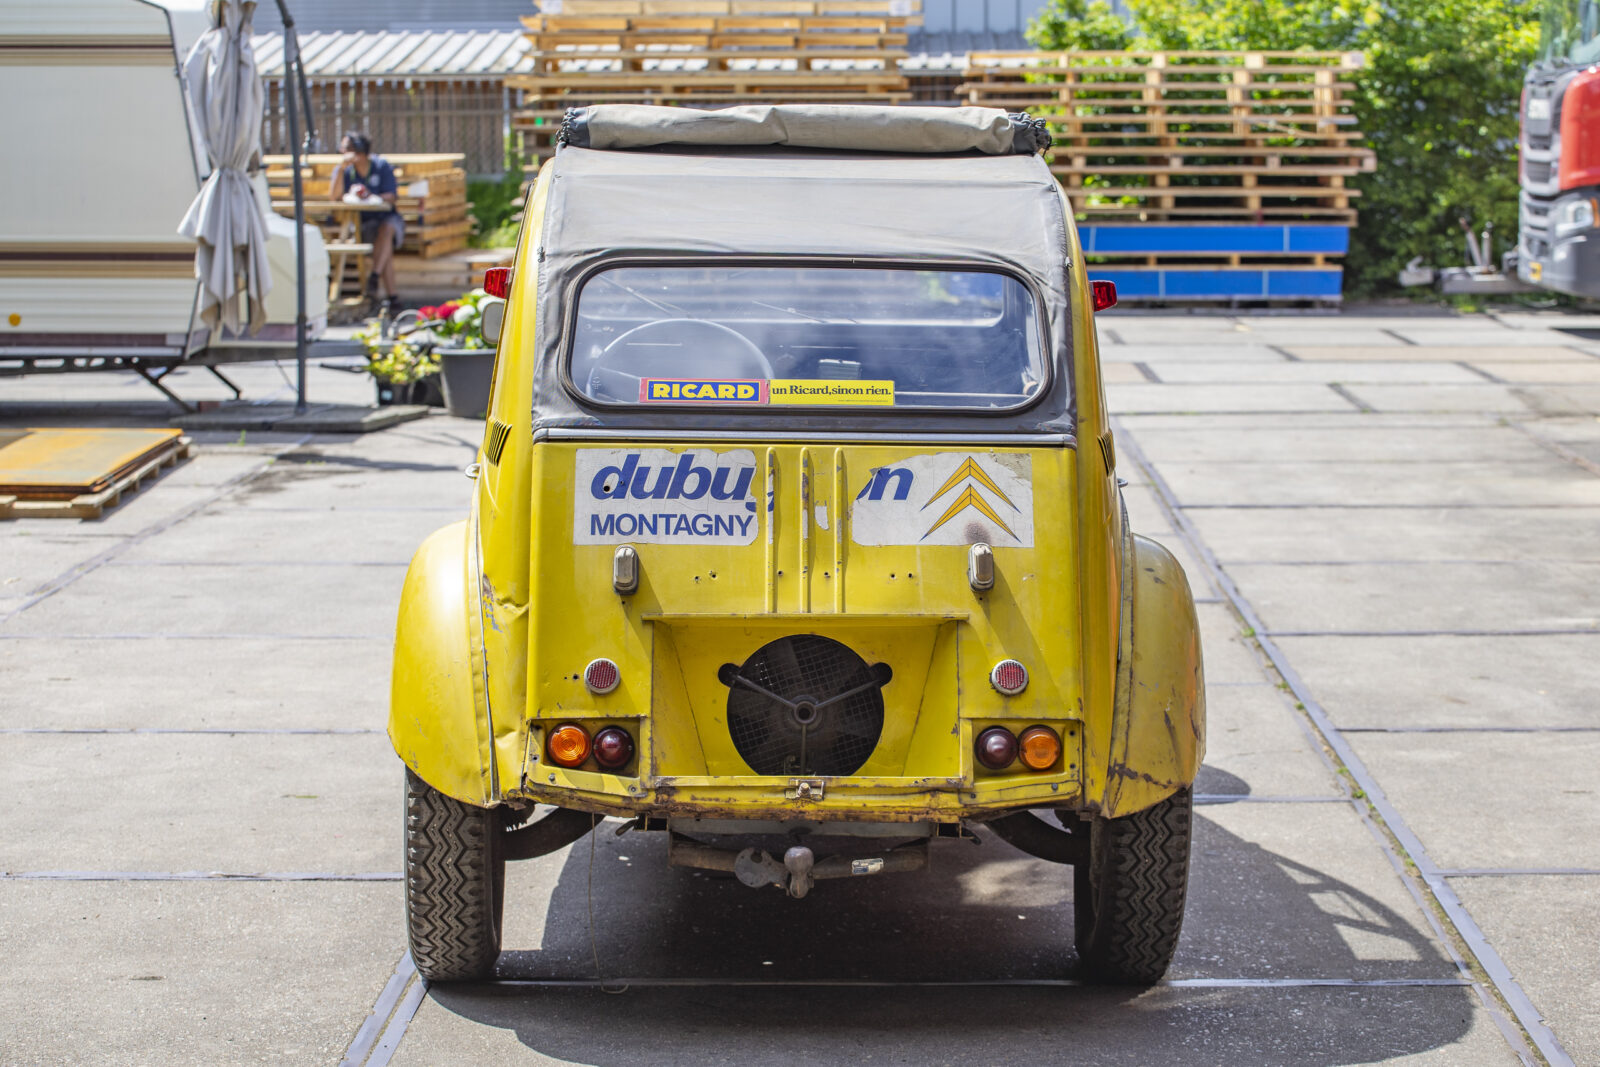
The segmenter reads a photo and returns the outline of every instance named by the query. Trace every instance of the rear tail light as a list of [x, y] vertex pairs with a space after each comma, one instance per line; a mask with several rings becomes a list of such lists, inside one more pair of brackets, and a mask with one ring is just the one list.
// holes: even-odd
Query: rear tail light
[[975, 742], [975, 756], [981, 764], [991, 770], [1002, 770], [1011, 765], [1017, 757], [1018, 747], [1017, 738], [1007, 728], [995, 726], [981, 732]]
[[1107, 309], [1117, 304], [1117, 291], [1115, 282], [1107, 280], [1094, 280], [1090, 282], [1093, 310], [1098, 311]]
[[996, 664], [990, 673], [990, 680], [993, 687], [1004, 695], [1011, 696], [1021, 693], [1028, 685], [1028, 673], [1024, 665], [1013, 659], [1005, 659]]
[[609, 693], [616, 689], [620, 681], [620, 672], [615, 662], [605, 658], [597, 658], [588, 664], [584, 672], [584, 680], [586, 685], [592, 692], [602, 695]]
[[1056, 765], [1061, 755], [1062, 747], [1060, 738], [1053, 729], [1043, 726], [1033, 726], [1022, 732], [1018, 740], [1019, 756], [1023, 764], [1031, 770], [1038, 771], [1047, 770]]
[[633, 758], [635, 751], [635, 742], [628, 732], [618, 727], [608, 727], [596, 734], [593, 743], [593, 752], [596, 762], [608, 770], [615, 770], [626, 766]]
[[509, 297], [511, 268], [495, 267], [485, 270], [483, 286], [485, 293], [490, 296], [504, 299]]
[[551, 761], [559, 766], [570, 768], [579, 766], [586, 761], [590, 753], [591, 745], [588, 733], [580, 726], [573, 724], [567, 724], [558, 727], [550, 733], [547, 742], [547, 752]]

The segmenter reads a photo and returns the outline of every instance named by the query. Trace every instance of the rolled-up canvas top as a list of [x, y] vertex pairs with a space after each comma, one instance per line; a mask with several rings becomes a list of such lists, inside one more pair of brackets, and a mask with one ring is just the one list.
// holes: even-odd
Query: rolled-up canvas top
[[710, 110], [616, 103], [568, 110], [560, 136], [562, 144], [602, 150], [625, 150], [671, 145], [696, 146], [781, 146], [890, 153], [943, 154], [978, 152], [988, 155], [1037, 154], [1049, 146], [1050, 137], [1042, 121], [992, 108], [970, 107], [911, 107], [827, 104], [781, 105], [746, 105]]

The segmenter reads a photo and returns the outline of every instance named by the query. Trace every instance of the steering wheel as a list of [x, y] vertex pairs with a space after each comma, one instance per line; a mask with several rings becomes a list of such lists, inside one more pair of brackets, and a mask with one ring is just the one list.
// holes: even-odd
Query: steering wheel
[[763, 352], [747, 336], [725, 325], [702, 319], [678, 318], [648, 322], [619, 335], [600, 353], [590, 370], [586, 392], [597, 399], [625, 402], [637, 402], [641, 382], [647, 377], [770, 379], [775, 370]]

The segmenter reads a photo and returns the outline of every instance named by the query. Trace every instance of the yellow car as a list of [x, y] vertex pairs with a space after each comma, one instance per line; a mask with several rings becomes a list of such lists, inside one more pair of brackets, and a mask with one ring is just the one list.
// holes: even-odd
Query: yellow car
[[766, 106], [713, 112], [613, 105], [573, 111], [529, 195], [513, 267], [485, 281], [505, 301], [495, 374], [472, 509], [422, 544], [405, 579], [395, 651], [389, 736], [406, 767], [406, 894], [411, 954], [429, 980], [476, 980], [492, 973], [499, 951], [505, 861], [553, 852], [609, 816], [666, 836], [669, 864], [729, 872], [747, 886], [802, 897], [822, 881], [921, 870], [940, 843], [990, 831], [1032, 855], [1073, 867], [1077, 958], [1083, 973], [1108, 982], [1153, 983], [1167, 970], [1180, 931], [1187, 879], [1192, 785], [1205, 749], [1202, 660], [1191, 592], [1173, 556], [1128, 529], [1102, 390], [1093, 314], [1115, 294], [1087, 278], [1069, 204], [1040, 155], [1049, 140], [1038, 123], [986, 109]]

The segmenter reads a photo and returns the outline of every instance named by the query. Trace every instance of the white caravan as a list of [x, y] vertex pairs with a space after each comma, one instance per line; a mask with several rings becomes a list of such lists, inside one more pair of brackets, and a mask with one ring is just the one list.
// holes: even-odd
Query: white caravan
[[[210, 166], [192, 128], [180, 63], [210, 24], [206, 0], [10, 0], [0, 4], [0, 365], [0, 374], [126, 366], [137, 369], [189, 360], [210, 364], [293, 355], [296, 302], [294, 223], [270, 211], [264, 177], [254, 179], [268, 222], [272, 287], [265, 303], [269, 321], [259, 334], [227, 338], [207, 329], [198, 317], [193, 242], [176, 231]], [[313, 338], [326, 324], [328, 256], [319, 230], [306, 225], [306, 311]]]

